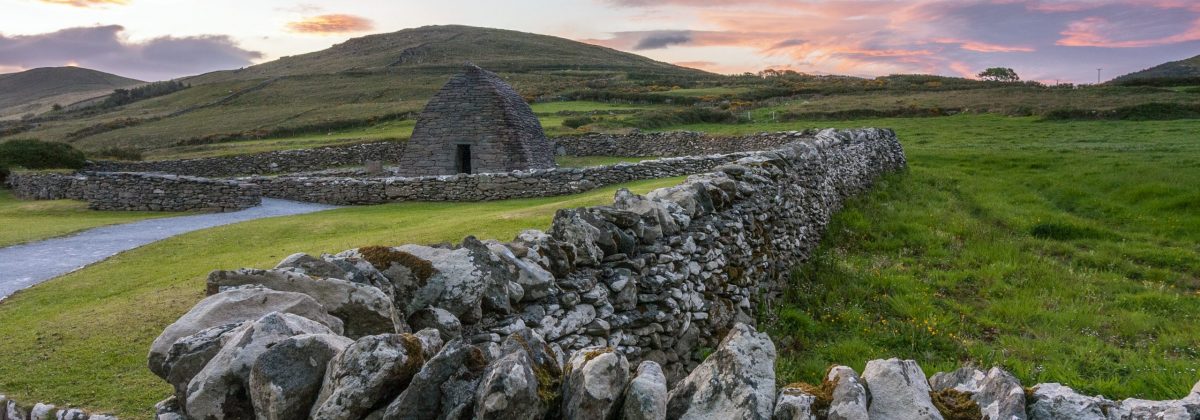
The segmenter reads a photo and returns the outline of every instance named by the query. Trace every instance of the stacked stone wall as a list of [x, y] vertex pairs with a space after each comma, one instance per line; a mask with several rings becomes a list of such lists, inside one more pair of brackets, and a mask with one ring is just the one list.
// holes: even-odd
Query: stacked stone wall
[[87, 201], [89, 208], [96, 210], [146, 211], [234, 211], [257, 206], [262, 202], [259, 186], [237, 182], [184, 176], [135, 173], [100, 173], [64, 174], [27, 172], [14, 174], [7, 180], [17, 197], [25, 199], [49, 200], [56, 199], [71, 199]]
[[713, 136], [701, 132], [679, 131], [666, 132], [615, 134], [591, 133], [587, 135], [558, 137], [554, 139], [556, 154], [570, 156], [673, 157], [769, 150], [781, 147], [799, 137], [811, 137], [815, 132], [801, 132], [763, 133], [741, 136]]
[[398, 162], [403, 154], [407, 143], [403, 141], [370, 143], [345, 146], [334, 146], [306, 149], [278, 151], [232, 156], [174, 160], [131, 162], [103, 161], [94, 162], [86, 169], [98, 172], [152, 172], [205, 177], [229, 177], [247, 175], [270, 174], [302, 172], [328, 168], [362, 165], [367, 161]]

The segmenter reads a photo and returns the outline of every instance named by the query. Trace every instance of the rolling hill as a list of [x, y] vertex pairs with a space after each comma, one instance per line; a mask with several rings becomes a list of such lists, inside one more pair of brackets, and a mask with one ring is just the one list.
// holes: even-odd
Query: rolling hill
[[1182, 60], [1165, 63], [1151, 68], [1118, 77], [1112, 81], [1116, 83], [1124, 83], [1137, 80], [1156, 79], [1200, 79], [1200, 55], [1194, 57]]
[[38, 113], [48, 111], [55, 103], [65, 106], [75, 102], [110, 93], [114, 89], [123, 88], [143, 84], [144, 82], [90, 69], [68, 66], [66, 67], [55, 67], [37, 68], [16, 73], [0, 74], [0, 117], [18, 117], [27, 113]]
[[598, 80], [610, 84], [625, 81], [672, 80], [720, 77], [706, 72], [659, 62], [637, 55], [556, 37], [512, 31], [464, 26], [428, 26], [352, 39], [322, 51], [283, 58], [238, 70], [218, 71], [182, 79], [190, 88], [111, 109], [52, 113], [18, 127], [0, 127], [0, 139], [27, 138], [69, 142], [86, 151], [118, 146], [160, 152], [231, 140], [268, 137], [283, 133], [313, 132], [403, 118], [419, 111], [427, 99], [467, 61], [499, 73], [523, 95], [530, 98], [556, 94]]

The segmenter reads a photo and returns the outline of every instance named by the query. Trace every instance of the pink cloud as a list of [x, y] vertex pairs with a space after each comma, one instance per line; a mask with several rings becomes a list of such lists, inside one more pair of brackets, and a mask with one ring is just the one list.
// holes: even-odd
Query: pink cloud
[[1056, 45], [1076, 47], [1127, 48], [1139, 48], [1166, 45], [1200, 40], [1200, 19], [1196, 20], [1189, 29], [1181, 33], [1164, 37], [1145, 39], [1138, 39], [1116, 40], [1110, 34], [1119, 34], [1125, 32], [1120, 24], [1114, 23], [1103, 17], [1089, 17], [1071, 22], [1066, 29], [1061, 32], [1064, 38], [1057, 41]]

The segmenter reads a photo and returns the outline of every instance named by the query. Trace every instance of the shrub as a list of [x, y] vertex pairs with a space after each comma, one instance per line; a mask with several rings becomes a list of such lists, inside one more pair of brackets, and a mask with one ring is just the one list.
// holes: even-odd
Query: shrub
[[7, 177], [10, 173], [10, 170], [2, 164], [0, 164], [0, 188], [7, 186], [6, 181]]
[[91, 154], [93, 157], [126, 161], [139, 161], [143, 160], [142, 152], [134, 148], [128, 147], [111, 146], [97, 151]]
[[1058, 109], [1047, 112], [1043, 117], [1047, 120], [1125, 120], [1140, 121], [1189, 119], [1200, 118], [1200, 105], [1172, 103], [1147, 103], [1108, 110]]
[[563, 126], [574, 129], [587, 125], [593, 122], [592, 118], [588, 116], [581, 116], [577, 117], [573, 117], [564, 119], [562, 123]]
[[732, 124], [744, 122], [743, 118], [730, 111], [706, 107], [689, 107], [676, 110], [660, 110], [643, 113], [626, 121], [628, 125], [639, 128], [650, 129], [676, 125], [704, 123], [711, 123]]
[[15, 167], [22, 167], [30, 169], [80, 169], [86, 164], [86, 159], [83, 153], [64, 143], [48, 142], [36, 140], [14, 140], [0, 144], [0, 166]]

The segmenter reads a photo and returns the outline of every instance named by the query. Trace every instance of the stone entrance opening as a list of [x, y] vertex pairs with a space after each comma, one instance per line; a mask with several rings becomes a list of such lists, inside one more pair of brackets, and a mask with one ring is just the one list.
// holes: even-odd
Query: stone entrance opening
[[471, 161], [471, 146], [461, 144], [457, 145], [456, 156], [456, 168], [458, 173], [472, 174]]

